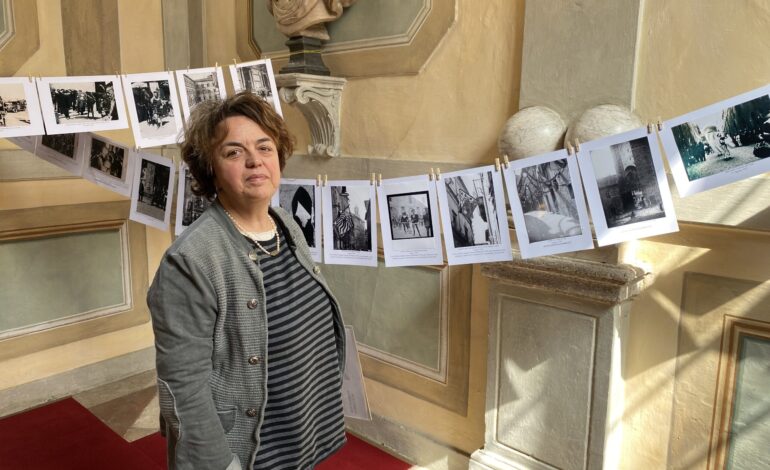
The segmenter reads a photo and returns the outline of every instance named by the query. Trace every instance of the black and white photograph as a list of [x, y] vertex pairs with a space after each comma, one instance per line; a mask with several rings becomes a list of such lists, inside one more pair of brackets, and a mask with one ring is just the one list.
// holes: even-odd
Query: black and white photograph
[[757, 90], [720, 102], [665, 122], [660, 134], [680, 196], [686, 196], [727, 184], [759, 174], [770, 171], [770, 103], [770, 85]]
[[41, 103], [41, 107], [47, 134], [58, 134], [80, 132], [91, 132], [129, 128], [125, 112], [125, 105], [121, 80], [116, 76], [81, 76], [79, 77], [69, 77], [39, 78], [36, 82]]
[[310, 249], [311, 255], [314, 261], [321, 262], [322, 258], [322, 233], [321, 216], [322, 212], [321, 197], [321, 189], [313, 179], [298, 179], [282, 178], [279, 188], [273, 198], [272, 205], [280, 207], [289, 213], [302, 230], [305, 239]]
[[512, 260], [501, 172], [491, 165], [443, 174], [438, 181], [437, 186], [448, 264], [465, 264], [482, 262]]
[[377, 189], [385, 262], [386, 266], [438, 265], [443, 263], [438, 211], [438, 203], [434, 182], [426, 175], [420, 176], [388, 179], [382, 180]]
[[84, 178], [117, 193], [127, 197], [131, 197], [131, 186], [134, 157], [132, 149], [127, 145], [108, 139], [96, 134], [85, 133], [79, 135], [81, 150], [85, 157], [85, 163], [83, 173]]
[[374, 185], [364, 180], [346, 180], [344, 181], [330, 181], [322, 189], [323, 215], [323, 222], [324, 262], [328, 264], [342, 264], [366, 266], [377, 266], [377, 247], [375, 193]]
[[181, 163], [179, 171], [177, 186], [177, 198], [175, 228], [175, 235], [181, 235], [187, 227], [197, 220], [204, 211], [214, 202], [205, 197], [194, 194], [192, 188], [193, 178], [185, 163]]
[[34, 82], [29, 77], [9, 77], [0, 79], [0, 138], [40, 135], [45, 133], [37, 92]]
[[176, 143], [183, 126], [173, 75], [169, 72], [123, 75], [123, 86], [127, 92], [126, 96], [132, 130], [137, 148], [145, 148]]
[[578, 160], [599, 246], [671, 232], [678, 230], [673, 204], [655, 134], [648, 134], [646, 127], [582, 144]]
[[270, 59], [264, 59], [255, 61], [230, 65], [229, 67], [234, 89], [237, 93], [243, 90], [248, 90], [272, 104], [279, 115], [282, 115], [282, 112], [272, 67], [272, 63]]
[[130, 219], [163, 230], [168, 230], [171, 208], [174, 174], [174, 166], [172, 160], [158, 155], [146, 153], [137, 153], [133, 177], [131, 202]]
[[79, 148], [79, 134], [60, 134], [56, 135], [42, 135], [36, 137], [34, 153], [41, 158], [58, 166], [76, 176], [82, 176], [83, 169], [84, 155]]
[[181, 104], [185, 119], [189, 118], [191, 110], [197, 104], [204, 101], [224, 99], [226, 96], [226, 91], [221, 66], [204, 68], [177, 70], [175, 73], [180, 96]]
[[590, 229], [587, 209], [585, 205], [576, 157], [568, 154], [566, 150], [562, 150], [512, 162], [504, 171], [504, 179], [506, 184], [518, 242], [522, 258], [528, 258], [593, 248], [592, 235]]

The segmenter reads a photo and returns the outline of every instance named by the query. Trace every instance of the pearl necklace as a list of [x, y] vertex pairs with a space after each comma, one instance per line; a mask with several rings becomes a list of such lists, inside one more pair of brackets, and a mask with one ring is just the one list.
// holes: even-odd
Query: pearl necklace
[[272, 217], [268, 213], [268, 217], [272, 226], [272, 233], [276, 239], [276, 249], [271, 252], [267, 250], [261, 245], [254, 232], [249, 232], [244, 229], [227, 210], [223, 208], [224, 211], [234, 224], [239, 231], [241, 233], [253, 241], [260, 250], [269, 256], [276, 256], [280, 250], [280, 237], [275, 223]]

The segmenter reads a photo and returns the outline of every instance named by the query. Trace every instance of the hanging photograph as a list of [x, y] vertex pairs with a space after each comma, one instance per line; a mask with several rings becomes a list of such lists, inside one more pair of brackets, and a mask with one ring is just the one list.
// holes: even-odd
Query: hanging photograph
[[665, 233], [679, 231], [671, 196], [655, 134], [648, 134], [645, 127], [582, 144], [578, 161], [599, 246], [603, 246]]
[[189, 118], [192, 108], [197, 104], [204, 101], [213, 100], [218, 100], [226, 98], [226, 91], [221, 67], [209, 67], [205, 68], [177, 70], [175, 73], [181, 100], [181, 104], [185, 119]]
[[36, 82], [47, 134], [60, 134], [82, 132], [93, 132], [128, 128], [121, 82], [117, 76], [79, 76], [71, 77], [38, 78]]
[[168, 230], [171, 208], [171, 195], [173, 191], [174, 169], [172, 160], [158, 155], [146, 153], [137, 153], [135, 166], [133, 174], [130, 215], [130, 219], [161, 230]]
[[135, 141], [137, 147], [151, 147], [170, 144], [176, 144], [182, 127], [181, 111], [177, 98], [173, 75], [169, 72], [124, 75], [122, 79], [125, 90], [131, 125]]
[[235, 92], [239, 92], [243, 90], [248, 90], [272, 104], [279, 115], [282, 115], [281, 107], [271, 61], [270, 59], [264, 59], [250, 62], [235, 64], [229, 66], [231, 76]]
[[361, 180], [348, 180], [346, 181], [329, 181], [327, 185], [322, 188], [323, 215], [323, 229], [324, 263], [329, 264], [339, 264], [369, 266], [377, 266], [377, 244], [375, 202], [375, 188], [369, 181]]
[[29, 151], [32, 151], [39, 157], [63, 169], [76, 176], [82, 176], [84, 155], [80, 150], [78, 144], [80, 134], [71, 134], [45, 135], [35, 137], [33, 149], [24, 148]]
[[214, 202], [206, 197], [195, 195], [192, 190], [192, 185], [193, 179], [188, 167], [185, 163], [181, 163], [179, 173], [178, 179], [175, 230], [175, 235], [180, 235], [189, 226]]
[[0, 78], [0, 138], [40, 135], [45, 133], [37, 92], [34, 82], [26, 77]]
[[770, 103], [770, 85], [712, 105], [665, 122], [660, 135], [679, 194], [683, 197], [770, 171]]
[[452, 265], [511, 260], [512, 256], [501, 172], [491, 165], [441, 175], [436, 184], [443, 227], [444, 239], [448, 263]]
[[594, 248], [593, 242], [581, 184], [576, 156], [568, 154], [566, 149], [511, 162], [508, 168], [503, 171], [521, 255], [523, 259]]
[[84, 133], [79, 135], [79, 141], [80, 151], [84, 156], [83, 178], [117, 193], [127, 197], [131, 197], [131, 186], [133, 171], [133, 164], [135, 159], [132, 149], [128, 146], [92, 133]]
[[429, 179], [428, 175], [383, 180], [377, 191], [385, 262], [386, 266], [440, 265], [444, 263], [439, 225], [438, 202], [436, 194], [435, 183]]
[[321, 189], [313, 179], [294, 179], [282, 178], [279, 189], [273, 197], [272, 205], [280, 207], [289, 213], [302, 230], [314, 261], [322, 262], [322, 238], [321, 234], [322, 230], [321, 217], [322, 212], [321, 195]]

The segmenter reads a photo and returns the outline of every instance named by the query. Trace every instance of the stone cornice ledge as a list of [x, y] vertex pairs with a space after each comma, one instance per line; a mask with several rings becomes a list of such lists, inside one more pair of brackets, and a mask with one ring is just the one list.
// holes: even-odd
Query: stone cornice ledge
[[514, 250], [514, 261], [481, 264], [481, 273], [486, 277], [497, 282], [589, 300], [605, 304], [615, 304], [620, 303], [636, 295], [643, 289], [646, 273], [640, 268], [626, 264], [612, 264], [554, 256], [549, 256], [525, 260], [520, 258], [518, 251]]

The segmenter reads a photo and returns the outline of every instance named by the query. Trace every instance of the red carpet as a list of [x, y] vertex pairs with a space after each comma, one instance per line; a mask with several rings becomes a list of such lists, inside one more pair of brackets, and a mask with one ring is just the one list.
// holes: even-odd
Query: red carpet
[[[158, 432], [130, 443], [125, 441], [75, 400], [69, 398], [13, 416], [0, 419], [0, 470], [166, 470], [166, 442]], [[412, 466], [354, 436], [347, 434], [348, 442], [342, 449], [318, 466], [315, 470], [408, 470]]]
[[162, 470], [157, 464], [143, 454], [133, 449], [129, 444], [73, 399], [69, 398], [64, 400], [16, 415], [0, 419], [0, 470], [82, 470], [99, 469], [122, 470]]

